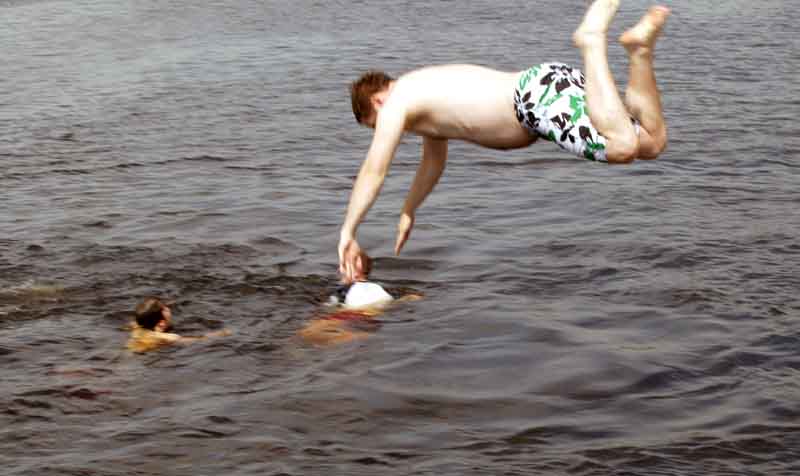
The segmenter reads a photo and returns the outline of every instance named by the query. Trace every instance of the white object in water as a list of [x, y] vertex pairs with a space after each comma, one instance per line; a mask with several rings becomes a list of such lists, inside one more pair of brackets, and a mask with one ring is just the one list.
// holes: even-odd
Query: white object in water
[[350, 307], [361, 307], [378, 306], [389, 302], [394, 299], [389, 293], [385, 291], [383, 287], [376, 283], [370, 282], [355, 282], [350, 287], [345, 297], [345, 306]]

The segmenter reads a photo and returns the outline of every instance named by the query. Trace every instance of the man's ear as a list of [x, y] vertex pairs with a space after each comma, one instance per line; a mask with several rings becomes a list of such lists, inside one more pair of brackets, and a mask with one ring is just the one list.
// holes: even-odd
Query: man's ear
[[370, 102], [373, 109], [373, 110], [377, 112], [383, 105], [383, 98], [377, 93], [371, 97]]
[[383, 106], [388, 95], [388, 90], [383, 90], [374, 94], [371, 98], [371, 103], [376, 112]]

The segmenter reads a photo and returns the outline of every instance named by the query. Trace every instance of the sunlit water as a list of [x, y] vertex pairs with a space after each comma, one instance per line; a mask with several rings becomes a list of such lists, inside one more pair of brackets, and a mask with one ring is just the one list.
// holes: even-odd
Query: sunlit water
[[[319, 314], [336, 280], [336, 243], [350, 187], [372, 135], [353, 121], [346, 85], [363, 70], [381, 67], [394, 74], [429, 63], [466, 62], [513, 70], [552, 60], [581, 64], [569, 40], [587, 2], [511, 2], [109, 1], [0, 1], [3, 66], [0, 82], [0, 461], [6, 475], [119, 474], [370, 474], [787, 475], [800, 473], [800, 362], [798, 106], [798, 9], [783, 1], [668, 2], [674, 11], [657, 52], [657, 68], [670, 128], [670, 147], [659, 161], [613, 168], [572, 158], [549, 143], [507, 153], [452, 143], [446, 176], [419, 212], [413, 236], [401, 258], [392, 257], [395, 221], [421, 152], [419, 138], [405, 138], [379, 201], [360, 230], [360, 242], [376, 258], [374, 278], [392, 289], [412, 289], [426, 297], [388, 310], [367, 340], [320, 348], [298, 339], [296, 332]], [[124, 350], [132, 307], [151, 293], [176, 300], [177, 329], [189, 335], [227, 327], [233, 336], [135, 356]], [[647, 9], [646, 1], [624, 1], [611, 33], [613, 39]], [[626, 79], [624, 50], [611, 44], [612, 66], [622, 87]]]

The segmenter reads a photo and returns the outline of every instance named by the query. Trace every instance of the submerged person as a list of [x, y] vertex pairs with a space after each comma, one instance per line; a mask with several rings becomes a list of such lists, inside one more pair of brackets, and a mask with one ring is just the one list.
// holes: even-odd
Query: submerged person
[[421, 298], [420, 294], [408, 293], [396, 298], [389, 293], [384, 287], [377, 283], [368, 281], [368, 276], [371, 270], [371, 259], [362, 251], [355, 259], [356, 281], [339, 285], [329, 299], [329, 305], [334, 306], [334, 311], [314, 319], [299, 332], [300, 336], [307, 341], [315, 344], [331, 344], [347, 342], [369, 336], [373, 332], [381, 325], [376, 318], [392, 304], [416, 300]]
[[381, 285], [368, 280], [370, 274], [372, 270], [372, 260], [366, 253], [362, 251], [356, 257], [354, 261], [354, 280], [351, 282], [344, 282], [338, 286], [330, 299], [331, 304], [340, 306], [347, 309], [374, 308], [379, 308], [384, 306], [394, 299]]
[[157, 348], [164, 345], [175, 344], [184, 344], [215, 337], [230, 335], [230, 331], [226, 329], [209, 333], [203, 336], [188, 337], [173, 333], [172, 318], [172, 313], [169, 305], [154, 297], [148, 297], [135, 308], [135, 320], [130, 338], [127, 344], [128, 349], [137, 352], [143, 352]]
[[404, 204], [398, 226], [395, 250], [397, 255], [409, 237], [415, 220], [415, 212], [439, 180], [447, 161], [448, 140], [461, 140], [496, 149], [513, 149], [529, 146], [540, 138], [555, 142], [564, 149], [591, 160], [612, 163], [628, 163], [636, 159], [655, 159], [665, 148], [667, 141], [666, 127], [653, 68], [653, 52], [657, 38], [669, 14], [669, 8], [653, 6], [635, 26], [619, 37], [630, 58], [630, 77], [624, 99], [620, 96], [608, 65], [606, 33], [619, 5], [619, 0], [595, 0], [572, 37], [583, 56], [585, 73], [561, 63], [544, 63], [520, 72], [504, 72], [473, 65], [432, 66], [413, 71], [394, 79], [382, 72], [369, 72], [351, 85], [352, 108], [357, 122], [375, 130], [370, 148], [354, 184], [338, 247], [340, 270], [346, 282], [355, 281], [355, 258], [361, 253], [356, 238], [357, 228], [377, 198], [402, 135], [409, 131], [423, 137], [422, 159]]

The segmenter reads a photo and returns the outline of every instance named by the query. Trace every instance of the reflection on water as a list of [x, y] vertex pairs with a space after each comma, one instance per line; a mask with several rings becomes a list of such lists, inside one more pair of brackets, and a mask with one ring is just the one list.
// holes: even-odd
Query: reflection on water
[[[316, 347], [297, 334], [328, 311], [325, 303], [337, 284], [335, 243], [353, 176], [369, 145], [370, 132], [353, 124], [346, 86], [359, 71], [380, 66], [395, 74], [427, 63], [470, 62], [512, 70], [550, 59], [580, 64], [569, 38], [586, 2], [563, 2], [553, 22], [551, 4], [494, 2], [388, 4], [226, 1], [207, 5], [158, 1], [145, 4], [100, 0], [67, 2], [4, 2], [1, 38], [8, 45], [0, 112], [0, 367], [0, 447], [9, 474], [585, 474], [792, 474], [798, 470], [798, 276], [797, 154], [800, 149], [791, 87], [799, 63], [789, 47], [799, 14], [782, 2], [669, 3], [674, 11], [656, 58], [671, 135], [669, 150], [658, 162], [609, 168], [573, 159], [545, 143], [524, 151], [498, 152], [452, 143], [447, 173], [418, 214], [414, 235], [399, 258], [391, 254], [398, 211], [419, 159], [419, 139], [404, 138], [381, 198], [360, 231], [362, 243], [375, 257], [373, 277], [396, 293], [420, 292], [426, 299], [389, 308], [355, 341]], [[136, 355], [125, 350], [133, 307], [148, 294], [172, 300], [180, 333], [194, 336], [229, 327], [233, 335]], [[624, 1], [611, 36], [638, 19], [647, 2]], [[621, 85], [626, 79], [624, 51], [612, 44], [611, 63]]]

